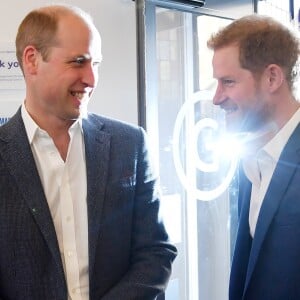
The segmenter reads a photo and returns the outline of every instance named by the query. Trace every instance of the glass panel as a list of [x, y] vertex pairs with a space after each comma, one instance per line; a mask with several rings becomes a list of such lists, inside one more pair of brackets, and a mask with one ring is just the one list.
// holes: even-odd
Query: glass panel
[[269, 15], [273, 17], [286, 23], [287, 23], [291, 21], [291, 2], [286, 0], [265, 0], [261, 1], [258, 1], [258, 13], [261, 14], [265, 15]]
[[171, 280], [166, 293], [166, 299], [171, 300], [205, 299], [216, 300], [227, 299], [228, 282], [231, 257], [235, 237], [237, 216], [235, 181], [228, 187], [234, 175], [235, 169], [232, 158], [216, 151], [222, 147], [215, 145], [224, 133], [224, 119], [223, 112], [212, 104], [212, 94], [215, 87], [211, 67], [211, 54], [205, 45], [209, 35], [221, 26], [228, 24], [230, 20], [153, 6], [152, 1], [146, 7], [146, 63], [146, 127], [153, 145], [160, 171], [162, 194], [162, 211], [171, 240], [176, 244], [179, 254], [175, 262]]

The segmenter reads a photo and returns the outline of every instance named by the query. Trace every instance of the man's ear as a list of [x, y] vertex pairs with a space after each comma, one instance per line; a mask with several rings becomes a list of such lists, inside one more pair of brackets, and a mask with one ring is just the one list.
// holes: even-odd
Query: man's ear
[[32, 75], [36, 74], [37, 70], [39, 55], [39, 53], [35, 47], [31, 45], [30, 45], [26, 47], [25, 48], [23, 52], [23, 66], [24, 72]]
[[285, 75], [282, 68], [279, 66], [275, 64], [271, 64], [267, 66], [264, 73], [265, 73], [267, 81], [268, 88], [271, 93], [276, 92], [282, 85], [285, 79]]

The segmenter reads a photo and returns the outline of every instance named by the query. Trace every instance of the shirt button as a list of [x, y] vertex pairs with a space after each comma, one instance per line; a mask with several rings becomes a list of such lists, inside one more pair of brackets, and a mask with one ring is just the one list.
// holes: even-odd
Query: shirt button
[[67, 253], [68, 257], [70, 257], [74, 254], [73, 253], [72, 251], [68, 251]]
[[70, 222], [71, 221], [71, 217], [69, 216], [66, 218], [67, 222]]

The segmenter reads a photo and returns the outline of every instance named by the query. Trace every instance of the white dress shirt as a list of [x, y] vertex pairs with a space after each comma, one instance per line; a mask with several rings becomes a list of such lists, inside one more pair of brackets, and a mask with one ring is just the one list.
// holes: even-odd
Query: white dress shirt
[[261, 206], [262, 206], [263, 200], [266, 193], [273, 174], [281, 153], [288, 140], [299, 123], [300, 121], [300, 110], [299, 108], [292, 117], [268, 143], [253, 156], [243, 160], [243, 165], [245, 173], [248, 178], [252, 183], [252, 187], [250, 203], [249, 218], [250, 233], [253, 238], [254, 236], [255, 230]]
[[70, 141], [66, 161], [64, 162], [52, 139], [47, 132], [38, 127], [27, 111], [24, 104], [22, 106], [22, 116], [29, 141], [51, 213], [55, 228], [64, 269], [68, 290], [69, 300], [89, 300], [88, 248], [87, 194], [86, 163], [85, 156], [85, 152], [81, 120], [76, 121], [69, 129]]

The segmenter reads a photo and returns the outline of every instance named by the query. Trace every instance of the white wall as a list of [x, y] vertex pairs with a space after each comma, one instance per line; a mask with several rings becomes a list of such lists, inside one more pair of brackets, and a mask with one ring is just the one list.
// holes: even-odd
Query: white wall
[[[100, 77], [98, 86], [89, 105], [89, 111], [94, 112], [133, 123], [137, 123], [137, 82], [136, 41], [135, 2], [131, 0], [65, 0], [61, 1], [53, 1], [50, 3], [66, 3], [79, 6], [91, 14], [98, 29], [102, 37], [102, 45], [103, 61], [100, 67]], [[21, 21], [28, 12], [34, 8], [46, 5], [51, 2], [43, 0], [28, 0], [24, 1], [16, 0], [0, 1], [0, 9], [1, 13], [0, 24], [0, 43], [14, 42], [18, 26]], [[0, 85], [0, 117], [11, 115], [23, 100], [25, 91], [3, 92]]]

